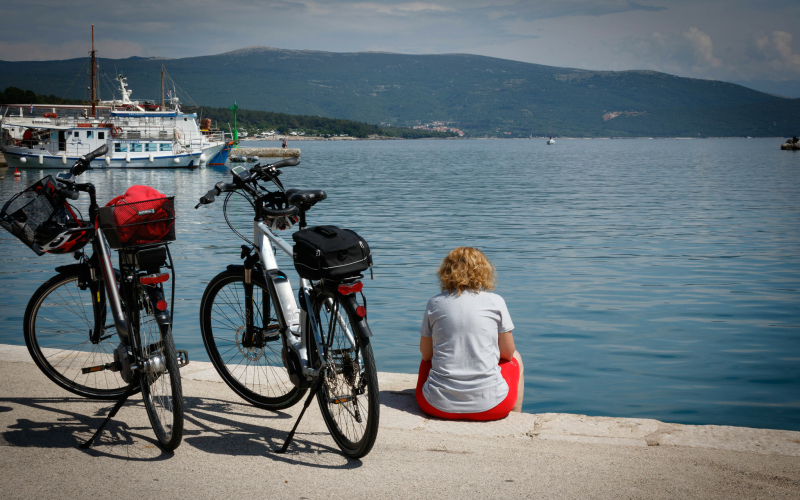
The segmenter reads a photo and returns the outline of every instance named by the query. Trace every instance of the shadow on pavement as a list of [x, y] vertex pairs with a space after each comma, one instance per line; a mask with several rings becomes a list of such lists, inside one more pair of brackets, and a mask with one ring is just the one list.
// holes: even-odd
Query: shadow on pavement
[[[306, 415], [286, 455], [273, 452], [282, 446], [295, 417], [289, 413], [261, 410], [246, 404], [210, 398], [184, 397], [185, 430], [183, 436], [184, 443], [209, 454], [237, 456], [262, 456], [285, 463], [326, 469], [353, 469], [361, 466], [361, 461], [345, 458], [338, 448], [319, 443], [316, 439], [325, 440], [328, 432], [303, 432]], [[57, 398], [0, 398], [0, 413], [14, 411], [14, 405], [37, 410], [37, 421], [19, 417], [15, 423], [7, 425], [0, 436], [1, 444], [18, 447], [61, 448], [77, 448], [92, 435], [111, 409], [113, 402], [102, 402], [80, 398], [61, 397]], [[93, 446], [84, 452], [90, 455], [137, 461], [155, 461], [168, 459], [181, 451], [167, 452], [160, 448], [146, 417], [147, 426], [133, 427], [125, 422], [128, 412], [141, 412], [141, 416], [147, 415], [142, 401], [129, 400], [109, 423]], [[281, 421], [285, 429], [276, 429], [272, 424]], [[259, 423], [242, 422], [255, 417]]]
[[[25, 418], [17, 419], [16, 424], [8, 425], [0, 436], [6, 445], [22, 447], [63, 448], [77, 448], [93, 435], [113, 405], [112, 401], [98, 409], [99, 401], [80, 398], [0, 398], [1, 402], [19, 405], [38, 410], [53, 419], [49, 421], [35, 421]], [[92, 456], [102, 456], [127, 460], [137, 460], [156, 461], [170, 458], [174, 453], [161, 450], [149, 426], [145, 427], [132, 427], [117, 418], [110, 421], [92, 448], [83, 451]], [[129, 401], [120, 411], [117, 417], [128, 411], [146, 411], [142, 402]], [[66, 404], [71, 406], [86, 405], [86, 412], [71, 411], [62, 407]], [[130, 453], [133, 446], [146, 451], [145, 453]]]
[[[307, 438], [311, 437], [325, 439], [327, 432], [303, 432], [303, 424], [308, 422], [305, 416], [286, 454], [275, 453], [283, 444], [288, 434], [288, 426], [293, 425], [296, 417], [285, 412], [273, 412], [254, 408], [248, 405], [214, 399], [190, 397], [184, 398], [186, 405], [185, 420], [200, 429], [184, 432], [184, 441], [197, 449], [208, 453], [235, 456], [266, 456], [273, 460], [289, 464], [330, 469], [353, 469], [361, 466], [361, 461], [349, 459], [343, 456], [338, 448], [325, 445]], [[258, 417], [264, 422], [255, 424], [232, 419], [236, 416]], [[285, 429], [276, 429], [269, 425], [274, 419], [289, 420]], [[233, 410], [234, 406], [243, 406], [259, 413], [240, 413]]]

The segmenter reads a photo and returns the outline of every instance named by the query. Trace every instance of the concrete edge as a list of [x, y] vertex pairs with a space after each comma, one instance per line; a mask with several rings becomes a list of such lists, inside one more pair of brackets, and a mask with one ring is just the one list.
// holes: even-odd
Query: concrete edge
[[[792, 431], [711, 425], [687, 425], [666, 423], [651, 419], [605, 417], [552, 413], [531, 414], [527, 413], [513, 413], [503, 420], [491, 422], [448, 421], [428, 417], [420, 411], [414, 396], [417, 375], [399, 373], [379, 372], [379, 385], [381, 389], [381, 428], [453, 435], [524, 439], [531, 441], [543, 440], [644, 447], [653, 446], [682, 446], [800, 457], [800, 432]], [[199, 382], [223, 383], [210, 362], [192, 361], [181, 372], [182, 378]], [[0, 344], [0, 363], [33, 363], [25, 346]]]

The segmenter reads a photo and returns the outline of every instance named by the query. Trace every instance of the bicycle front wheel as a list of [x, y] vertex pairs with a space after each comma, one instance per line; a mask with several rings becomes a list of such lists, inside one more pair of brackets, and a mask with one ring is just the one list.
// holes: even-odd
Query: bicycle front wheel
[[253, 322], [258, 334], [248, 346], [245, 342], [246, 324], [244, 282], [244, 271], [223, 271], [211, 280], [204, 293], [201, 303], [201, 315], [200, 319], [202, 336], [208, 354], [216, 370], [228, 386], [242, 398], [256, 407], [274, 411], [290, 407], [299, 401], [307, 390], [293, 385], [282, 359], [283, 345], [275, 315], [277, 310], [271, 303], [269, 292], [262, 276], [253, 271]]
[[83, 397], [101, 399], [118, 399], [125, 391], [128, 385], [117, 372], [106, 370], [83, 374], [82, 369], [114, 362], [113, 353], [120, 341], [108, 306], [101, 317], [106, 319], [97, 343], [93, 343], [90, 337], [95, 325], [92, 293], [88, 287], [82, 291], [78, 285], [78, 270], [74, 269], [53, 277], [40, 286], [30, 300], [25, 313], [23, 325], [25, 342], [32, 358], [43, 373], [55, 383], [66, 390]]
[[323, 350], [327, 363], [324, 370], [322, 387], [316, 396], [325, 422], [334, 440], [345, 455], [351, 458], [360, 458], [369, 453], [377, 437], [379, 417], [379, 400], [377, 374], [369, 338], [362, 334], [360, 325], [350, 315], [355, 311], [348, 311], [330, 294], [321, 294], [315, 298], [313, 307], [323, 339]]
[[140, 367], [140, 382], [144, 403], [153, 429], [161, 445], [168, 450], [173, 450], [181, 444], [183, 429], [183, 404], [181, 380], [171, 327], [158, 325], [155, 319], [149, 311], [150, 307], [146, 306], [140, 313], [139, 324], [140, 353], [139, 357]]

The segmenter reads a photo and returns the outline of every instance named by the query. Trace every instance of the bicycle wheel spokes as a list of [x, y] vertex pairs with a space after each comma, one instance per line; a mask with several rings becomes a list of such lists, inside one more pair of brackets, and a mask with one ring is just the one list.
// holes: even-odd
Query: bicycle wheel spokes
[[106, 322], [97, 343], [92, 343], [90, 337], [94, 329], [94, 316], [91, 291], [79, 289], [77, 274], [65, 274], [54, 277], [43, 285], [33, 296], [26, 312], [25, 321], [25, 340], [34, 359], [45, 374], [60, 386], [82, 396], [111, 399], [120, 396], [127, 386], [119, 374], [106, 370], [84, 374], [81, 369], [113, 362], [113, 353], [119, 341], [111, 316], [110, 310], [106, 309]]
[[167, 326], [160, 326], [146, 308], [141, 311], [139, 326], [140, 341], [142, 344], [140, 360], [141, 366], [140, 372], [143, 397], [152, 426], [160, 442], [168, 449], [174, 449], [181, 443], [183, 424], [183, 406], [180, 376], [171, 328]]
[[254, 405], [267, 409], [274, 410], [291, 406], [302, 396], [302, 392], [291, 383], [282, 359], [283, 345], [274, 307], [269, 303], [269, 295], [263, 280], [254, 273], [253, 288], [254, 327], [256, 332], [252, 342], [247, 342], [246, 333], [245, 299], [243, 275], [239, 273], [225, 272], [214, 278], [206, 290], [201, 307], [201, 323], [204, 341], [208, 353], [218, 372], [227, 384], [243, 398]]
[[317, 396], [322, 412], [332, 436], [344, 453], [349, 456], [355, 458], [362, 456], [369, 452], [377, 435], [378, 417], [378, 410], [377, 378], [371, 348], [367, 339], [361, 336], [357, 329], [352, 325], [347, 314], [340, 308], [338, 303], [329, 300], [317, 308], [319, 316], [319, 325], [322, 329], [323, 349], [327, 363], [325, 370], [322, 389]]

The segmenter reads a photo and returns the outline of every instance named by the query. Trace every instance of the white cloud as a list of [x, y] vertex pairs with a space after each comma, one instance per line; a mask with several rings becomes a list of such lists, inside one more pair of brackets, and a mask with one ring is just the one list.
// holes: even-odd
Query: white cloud
[[800, 74], [800, 54], [794, 54], [790, 45], [793, 38], [793, 36], [789, 33], [781, 31], [775, 31], [773, 34], [773, 39], [776, 49], [787, 68], [795, 71]]
[[718, 68], [722, 66], [722, 61], [713, 55], [713, 45], [710, 36], [697, 29], [696, 27], [692, 27], [686, 32], [682, 33], [683, 37], [687, 39], [690, 43], [694, 45], [695, 50], [698, 57], [698, 62], [702, 61], [704, 63], [709, 65], [714, 68]]

